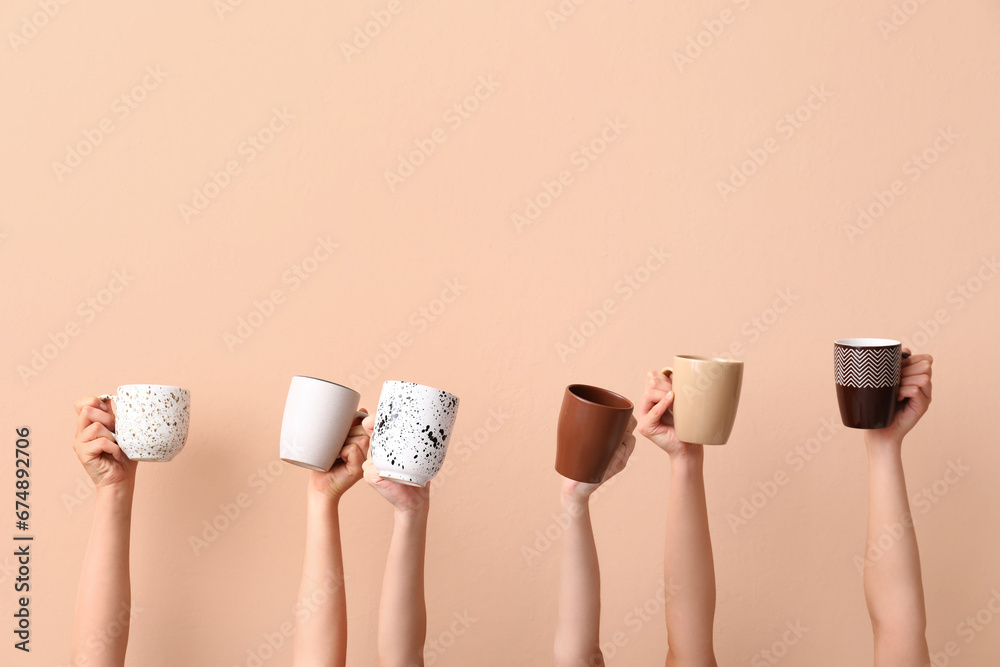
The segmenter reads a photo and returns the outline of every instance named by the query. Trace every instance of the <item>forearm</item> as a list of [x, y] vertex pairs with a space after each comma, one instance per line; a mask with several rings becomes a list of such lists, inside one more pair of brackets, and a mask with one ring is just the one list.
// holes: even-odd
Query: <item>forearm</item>
[[890, 638], [894, 643], [908, 642], [915, 647], [925, 646], [924, 637], [926, 623], [919, 554], [906, 488], [900, 443], [868, 438], [869, 482], [869, 506], [866, 553], [864, 572], [864, 588], [877, 643], [882, 639]]
[[429, 499], [419, 509], [411, 511], [396, 511], [393, 530], [383, 583], [379, 611], [378, 642], [378, 667], [413, 667], [423, 665], [423, 647], [426, 635], [426, 611], [424, 593], [424, 561], [429, 508]]
[[599, 646], [600, 604], [600, 575], [598, 558], [589, 509], [589, 499], [569, 498], [563, 496], [562, 509], [567, 525], [562, 539], [563, 544], [554, 653], [556, 667], [566, 666], [577, 667], [584, 665], [595, 667], [605, 664]]
[[130, 614], [130, 583], [129, 562], [130, 528], [133, 486], [97, 487], [95, 514], [82, 569], [75, 610], [72, 643], [73, 664], [86, 664], [92, 667], [117, 667], [124, 664], [128, 637]]
[[295, 613], [296, 627], [293, 644], [293, 664], [297, 667], [343, 667], [346, 663], [347, 635], [347, 619], [338, 505], [340, 501], [310, 489], [308, 493], [305, 553], [302, 576]]
[[699, 447], [691, 452], [672, 456], [667, 516], [666, 543], [664, 555], [664, 582], [671, 594], [666, 601], [665, 612], [671, 665], [714, 665], [713, 630], [716, 596], [714, 565], [708, 520], [703, 471], [704, 451]]

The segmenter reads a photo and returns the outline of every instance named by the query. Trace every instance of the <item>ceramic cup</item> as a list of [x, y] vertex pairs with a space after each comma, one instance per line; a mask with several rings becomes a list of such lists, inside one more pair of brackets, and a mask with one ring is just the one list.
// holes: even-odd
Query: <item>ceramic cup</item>
[[376, 412], [374, 430], [371, 442], [371, 457], [381, 477], [391, 479], [404, 484], [423, 487], [436, 475], [442, 466], [457, 415], [459, 399], [448, 392], [423, 385], [400, 381], [385, 381]]
[[115, 439], [123, 452], [130, 460], [147, 462], [170, 461], [181, 451], [185, 444], [188, 432], [190, 413], [190, 390], [174, 386], [139, 384], [119, 386], [115, 395], [103, 395], [98, 398], [110, 403], [115, 416]]
[[329, 471], [337, 459], [349, 432], [356, 418], [367, 416], [357, 409], [361, 398], [357, 391], [329, 381], [305, 376], [294, 376], [291, 381], [285, 404], [280, 436], [280, 458], [289, 463], [317, 471]]
[[897, 340], [873, 338], [837, 339], [834, 346], [835, 378], [838, 401], [843, 423], [849, 428], [866, 429], [877, 429], [887, 427], [892, 421], [896, 412], [898, 390], [900, 385], [902, 352], [901, 343]]
[[677, 438], [683, 442], [707, 445], [723, 445], [727, 443], [735, 422], [741, 391], [743, 375], [743, 362], [692, 355], [679, 355], [674, 357], [673, 366], [664, 368], [662, 372], [672, 379], [674, 397], [671, 409]]
[[580, 384], [568, 385], [565, 390], [557, 428], [557, 447], [555, 469], [562, 476], [584, 483], [598, 483], [602, 481], [616, 449], [622, 441], [633, 413], [633, 404], [623, 396], [602, 388]]

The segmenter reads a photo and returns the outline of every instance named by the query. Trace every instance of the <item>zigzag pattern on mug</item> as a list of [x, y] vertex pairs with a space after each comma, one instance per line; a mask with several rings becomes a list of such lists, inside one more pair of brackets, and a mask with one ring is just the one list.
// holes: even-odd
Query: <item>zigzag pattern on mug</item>
[[898, 385], [900, 379], [901, 363], [901, 356], [898, 348], [856, 348], [835, 346], [835, 369], [836, 383], [845, 387], [878, 388]]

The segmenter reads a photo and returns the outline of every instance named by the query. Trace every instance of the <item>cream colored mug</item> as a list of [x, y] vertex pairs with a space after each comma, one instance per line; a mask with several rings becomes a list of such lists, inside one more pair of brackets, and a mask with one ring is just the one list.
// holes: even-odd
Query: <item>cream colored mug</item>
[[672, 408], [676, 437], [683, 442], [707, 445], [725, 445], [733, 428], [738, 407], [743, 375], [743, 362], [739, 361], [690, 355], [679, 355], [674, 357], [673, 366], [664, 368], [662, 372], [672, 380], [674, 396]]

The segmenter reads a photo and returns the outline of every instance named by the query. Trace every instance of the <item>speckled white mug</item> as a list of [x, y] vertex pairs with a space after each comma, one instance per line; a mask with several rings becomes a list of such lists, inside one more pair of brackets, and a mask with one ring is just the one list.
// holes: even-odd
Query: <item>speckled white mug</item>
[[424, 487], [438, 473], [443, 463], [457, 414], [459, 399], [448, 392], [423, 385], [400, 381], [385, 381], [376, 413], [371, 446], [372, 460], [381, 476], [407, 485]]
[[112, 406], [115, 416], [115, 435], [117, 443], [125, 455], [131, 460], [149, 462], [170, 461], [184, 447], [188, 433], [190, 414], [190, 390], [175, 386], [135, 384], [119, 386], [116, 395], [100, 395], [102, 401], [113, 401]]

